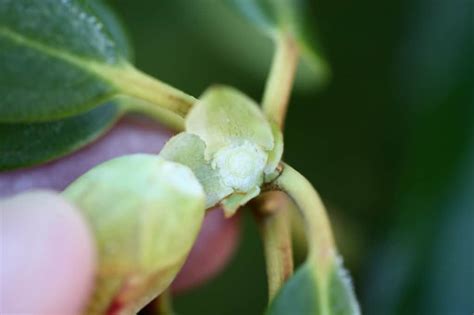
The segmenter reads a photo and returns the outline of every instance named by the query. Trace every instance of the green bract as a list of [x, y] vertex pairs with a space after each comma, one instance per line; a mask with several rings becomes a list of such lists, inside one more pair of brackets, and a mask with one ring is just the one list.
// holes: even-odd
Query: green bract
[[64, 195], [75, 203], [84, 213], [91, 226], [97, 242], [99, 254], [99, 266], [96, 283], [95, 292], [87, 310], [87, 314], [105, 314], [113, 307], [120, 306], [121, 313], [135, 313], [165, 289], [171, 282], [183, 264], [194, 242], [200, 228], [205, 211], [205, 197], [202, 187], [189, 168], [153, 155], [138, 154], [113, 159], [94, 168], [78, 179], [64, 191]]
[[238, 207], [259, 194], [261, 185], [269, 178], [273, 176], [283, 151], [281, 132], [277, 128], [273, 128], [264, 116], [255, 102], [240, 92], [230, 87], [216, 86], [208, 89], [194, 106], [186, 118], [186, 132], [179, 134], [171, 139], [165, 146], [160, 154], [164, 158], [187, 165], [193, 170], [203, 186], [207, 196], [206, 207], [211, 207], [224, 198], [223, 204], [227, 215], [233, 214]]

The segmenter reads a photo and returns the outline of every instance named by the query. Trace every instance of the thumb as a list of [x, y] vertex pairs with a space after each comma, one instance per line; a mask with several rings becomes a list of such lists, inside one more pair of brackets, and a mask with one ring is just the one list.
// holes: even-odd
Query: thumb
[[93, 285], [95, 262], [95, 250], [93, 241], [86, 224], [77, 210], [57, 193], [42, 191], [37, 191], [23, 194], [0, 202], [1, 225], [0, 230], [1, 251], [0, 264], [0, 314], [79, 314], [88, 298]]

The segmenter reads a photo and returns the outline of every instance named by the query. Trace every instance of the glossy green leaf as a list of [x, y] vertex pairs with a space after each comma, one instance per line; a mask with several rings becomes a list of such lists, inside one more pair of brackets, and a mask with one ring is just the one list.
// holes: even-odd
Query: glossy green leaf
[[97, 244], [99, 258], [95, 290], [88, 307], [87, 314], [135, 314], [169, 285], [183, 264], [198, 234], [205, 212], [205, 196], [202, 187], [189, 168], [177, 163], [167, 161], [155, 155], [141, 154], [134, 154], [113, 159], [97, 166], [79, 178], [64, 191], [64, 195], [81, 209], [90, 225]]
[[98, 18], [103, 24], [105, 29], [113, 39], [117, 47], [120, 51], [122, 56], [131, 61], [133, 61], [134, 57], [134, 52], [125, 29], [119, 18], [115, 15], [114, 11], [102, 0], [83, 0], [86, 5], [93, 11]]
[[311, 9], [311, 1], [307, 0], [227, 0], [241, 14], [256, 25], [266, 33], [272, 37], [276, 37], [280, 34], [289, 35], [296, 41], [306, 63], [312, 70], [319, 80], [324, 80], [329, 73], [329, 68], [321, 53], [321, 48], [317, 34], [315, 30], [314, 15]]
[[[85, 144], [107, 128], [115, 117], [100, 110], [88, 113], [98, 106], [120, 99], [120, 106], [123, 110], [141, 112], [176, 126], [194, 102], [194, 98], [144, 74], [130, 65], [127, 60], [131, 58], [132, 53], [122, 26], [113, 13], [101, 0], [46, 0], [42, 1], [26, 0], [0, 0], [0, 124], [4, 124], [1, 135], [3, 148], [11, 153], [14, 147], [15, 162], [3, 160], [2, 169], [24, 166], [48, 160], [68, 153]], [[60, 140], [49, 138], [59, 127], [65, 131]], [[38, 147], [44, 146], [47, 150], [30, 155], [31, 143]], [[83, 127], [77, 127], [77, 122], [83, 121], [86, 113], [91, 121]], [[32, 129], [40, 129], [42, 138], [35, 137]], [[11, 140], [13, 134], [20, 135], [18, 144]], [[26, 123], [34, 123], [31, 127]]]
[[[117, 34], [117, 29], [109, 21], [107, 29], [96, 15], [83, 1], [75, 0], [58, 1], [54, 0], [37, 1], [33, 0], [1, 0], [0, 8], [0, 122], [41, 121], [58, 119], [77, 114], [102, 104], [116, 93], [117, 89], [101, 75], [106, 69], [120, 67], [124, 64], [122, 55], [123, 51], [113, 38], [112, 33]], [[100, 11], [104, 17], [105, 6]]]
[[279, 292], [267, 310], [266, 315], [285, 315], [289, 314], [296, 315], [359, 315], [360, 311], [354, 295], [351, 283], [347, 274], [338, 263], [327, 276], [325, 283], [326, 287], [321, 287], [318, 282], [316, 274], [316, 266], [310, 262], [305, 262], [288, 281]]
[[119, 116], [120, 112], [115, 104], [110, 103], [92, 110], [83, 114], [52, 122], [24, 123], [0, 123], [0, 171], [33, 165], [50, 160], [69, 153], [92, 141], [109, 128], [116, 120]]

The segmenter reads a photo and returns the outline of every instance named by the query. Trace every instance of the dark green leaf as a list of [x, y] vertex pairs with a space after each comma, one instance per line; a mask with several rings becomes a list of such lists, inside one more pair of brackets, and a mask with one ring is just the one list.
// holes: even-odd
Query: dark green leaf
[[282, 33], [290, 35], [295, 39], [302, 54], [307, 64], [318, 78], [323, 79], [328, 75], [329, 69], [327, 64], [321, 54], [321, 47], [318, 38], [314, 21], [314, 15], [312, 11], [311, 1], [307, 0], [227, 0], [245, 17], [255, 24], [270, 36], [274, 36], [278, 33]]
[[31, 165], [50, 160], [54, 158], [71, 152], [93, 140], [110, 127], [120, 115], [116, 104], [109, 103], [80, 115], [53, 122], [37, 123], [0, 123], [0, 170], [12, 169]]
[[290, 314], [295, 315], [314, 315], [321, 314], [319, 310], [318, 291], [316, 282], [316, 278], [312, 270], [310, 265], [306, 263], [302, 266], [284, 286], [276, 297], [266, 313], [266, 315], [286, 315]]
[[283, 287], [270, 306], [266, 314], [267, 315], [356, 315], [360, 314], [359, 306], [355, 298], [349, 276], [338, 261], [331, 272], [327, 275], [328, 279], [324, 283], [328, 286], [323, 289], [317, 279], [315, 270], [318, 268], [309, 262], [304, 263], [295, 274]]
[[[58, 119], [79, 114], [105, 102], [116, 93], [116, 88], [101, 75], [109, 69], [119, 68], [124, 65], [124, 39], [119, 34], [118, 24], [102, 4], [75, 0], [45, 0], [41, 1], [31, 0], [0, 0], [0, 121], [9, 122], [44, 121]], [[107, 20], [106, 24], [99, 20], [99, 15]], [[112, 36], [123, 39], [116, 41]]]
[[96, 15], [103, 24], [106, 30], [114, 40], [118, 48], [121, 52], [121, 54], [129, 60], [133, 62], [134, 55], [133, 48], [129, 40], [128, 35], [124, 27], [119, 18], [115, 15], [113, 10], [102, 0], [84, 0], [88, 6]]

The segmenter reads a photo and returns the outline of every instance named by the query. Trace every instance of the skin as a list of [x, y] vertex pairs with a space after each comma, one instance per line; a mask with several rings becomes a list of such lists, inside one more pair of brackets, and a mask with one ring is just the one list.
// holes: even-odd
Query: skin
[[93, 285], [94, 271], [96, 263], [96, 254], [92, 237], [87, 226], [79, 212], [76, 208], [54, 192], [36, 191], [17, 196], [0, 202], [1, 216], [1, 240], [2, 244], [0, 314], [78, 314], [86, 302]]
[[[79, 209], [62, 198], [58, 193], [76, 178], [94, 166], [114, 157], [137, 152], [148, 153], [157, 153], [172, 134], [155, 123], [138, 117], [128, 117], [123, 119], [105, 136], [71, 155], [37, 167], [0, 173], [0, 202], [1, 224], [0, 234], [2, 247], [1, 270], [0, 313], [69, 314], [78, 314], [85, 304], [92, 288], [96, 261], [96, 253], [93, 239]], [[193, 288], [208, 280], [222, 270], [231, 257], [238, 243], [239, 231], [239, 217], [228, 220], [224, 218], [221, 210], [208, 211], [202, 229], [186, 263], [173, 284], [173, 292], [181, 292]]]

